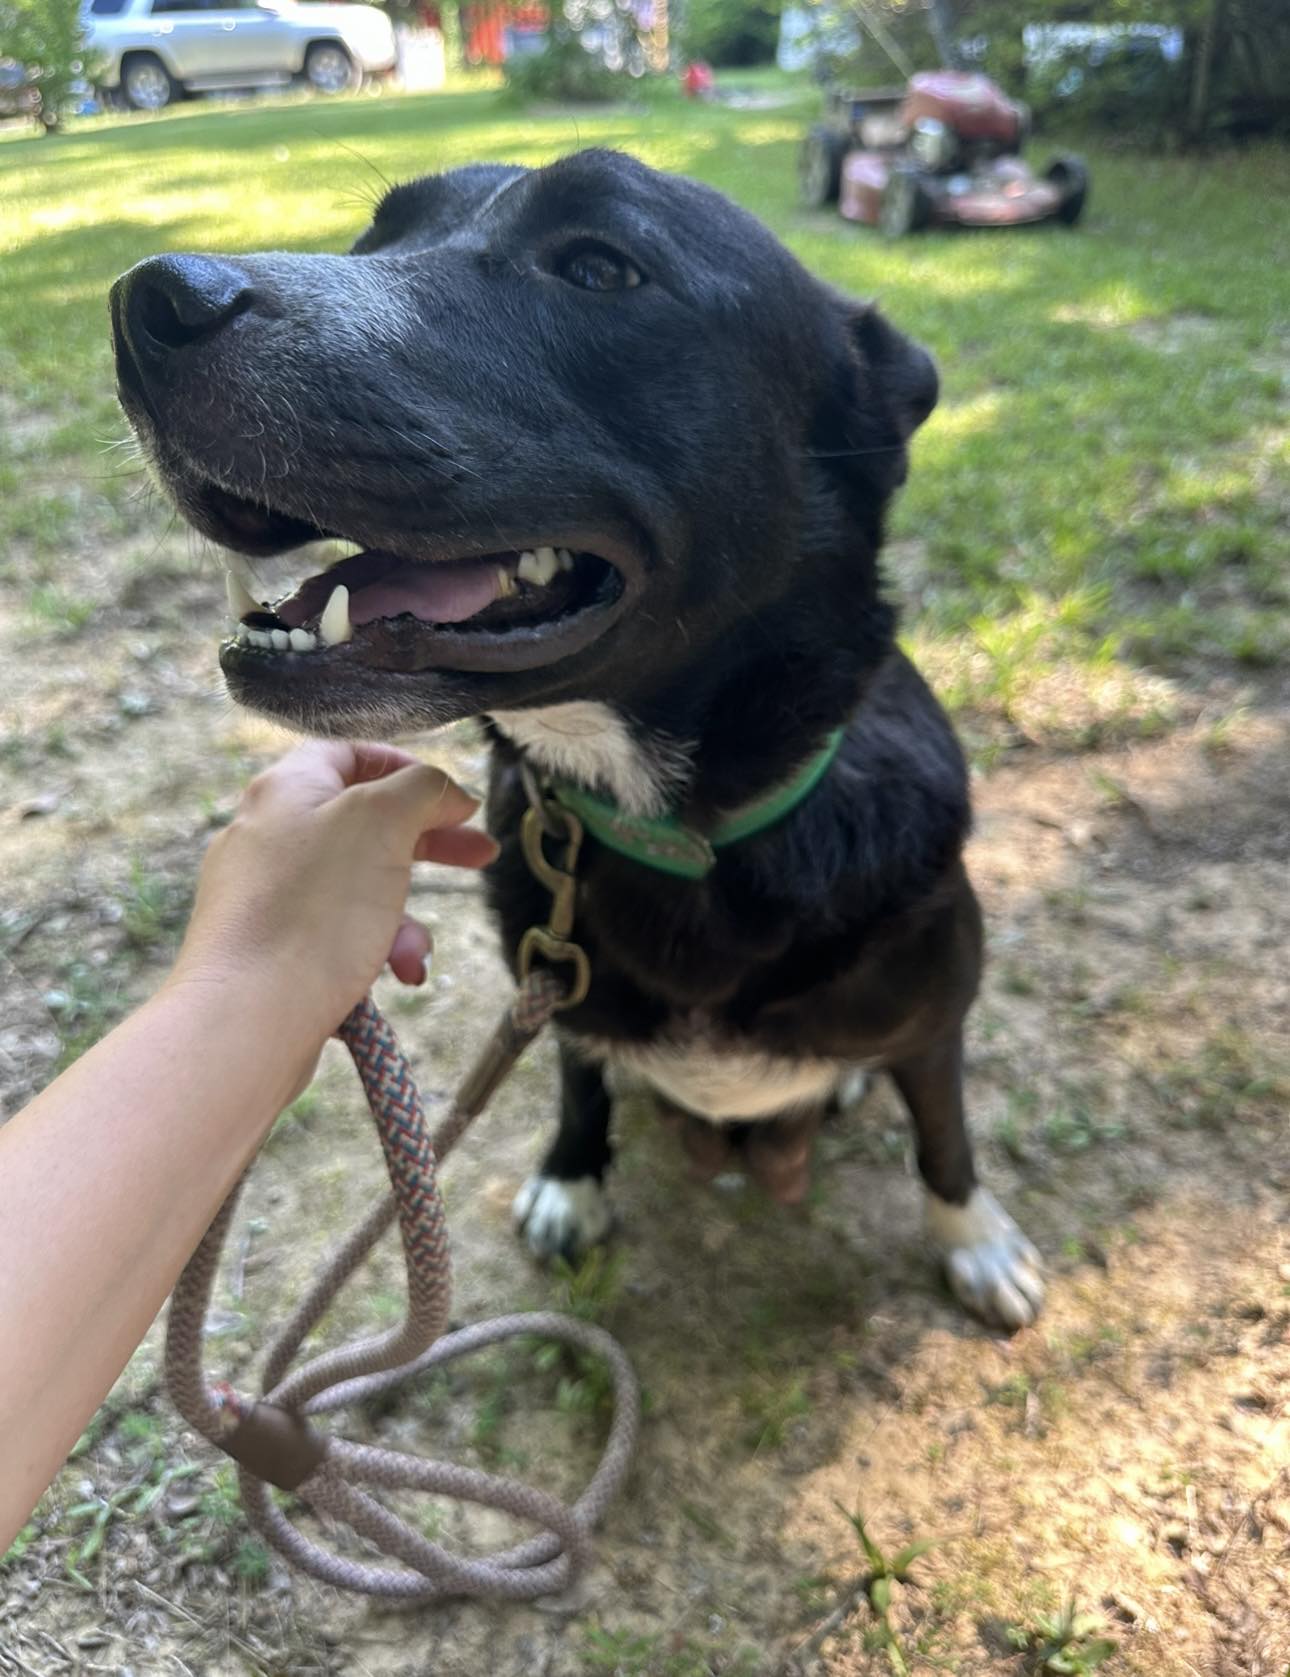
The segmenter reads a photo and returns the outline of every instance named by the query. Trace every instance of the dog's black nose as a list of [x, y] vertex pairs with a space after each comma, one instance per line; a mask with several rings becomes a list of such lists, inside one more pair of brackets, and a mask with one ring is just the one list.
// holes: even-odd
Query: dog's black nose
[[135, 356], [154, 362], [216, 333], [251, 305], [251, 288], [248, 276], [231, 263], [200, 255], [168, 255], [145, 260], [122, 277], [113, 289], [114, 313]]

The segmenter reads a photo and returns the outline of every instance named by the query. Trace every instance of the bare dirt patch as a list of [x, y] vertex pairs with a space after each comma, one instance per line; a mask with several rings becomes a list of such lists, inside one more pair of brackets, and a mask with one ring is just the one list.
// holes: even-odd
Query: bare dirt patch
[[1146, 319], [1135, 322], [1128, 327], [1129, 336], [1137, 343], [1166, 355], [1178, 355], [1187, 353], [1199, 343], [1206, 344], [1221, 338], [1226, 330], [1224, 322], [1212, 316], [1196, 313], [1178, 312], [1168, 316]]

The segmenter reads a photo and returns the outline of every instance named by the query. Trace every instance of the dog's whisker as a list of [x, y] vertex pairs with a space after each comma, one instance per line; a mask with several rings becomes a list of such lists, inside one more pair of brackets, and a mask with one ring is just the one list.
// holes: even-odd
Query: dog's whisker
[[867, 448], [842, 450], [802, 450], [803, 457], [809, 459], [829, 459], [856, 458], [871, 455], [899, 453], [905, 448], [903, 442]]

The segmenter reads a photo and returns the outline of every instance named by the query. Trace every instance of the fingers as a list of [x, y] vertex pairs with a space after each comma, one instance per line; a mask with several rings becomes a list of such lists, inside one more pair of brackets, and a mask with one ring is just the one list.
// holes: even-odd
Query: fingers
[[420, 760], [410, 753], [389, 744], [373, 742], [351, 742], [349, 747], [353, 757], [353, 767], [346, 784], [353, 784], [380, 779], [403, 768], [419, 766]]
[[419, 985], [425, 981], [428, 958], [434, 946], [429, 931], [417, 921], [405, 915], [396, 933], [388, 957], [389, 968], [401, 982], [408, 985]]
[[483, 868], [489, 866], [496, 858], [500, 848], [490, 835], [478, 829], [463, 827], [424, 831], [418, 839], [413, 854], [415, 860], [436, 862], [451, 866], [470, 868]]
[[299, 744], [255, 778], [248, 790], [256, 800], [272, 799], [311, 809], [336, 797], [348, 787], [378, 781], [405, 768], [419, 766], [416, 757], [391, 745], [341, 740], [311, 740]]
[[409, 853], [425, 830], [458, 826], [476, 812], [479, 804], [440, 769], [415, 762], [377, 780], [350, 787], [347, 798], [360, 799], [379, 813], [401, 837], [405, 834]]
[[423, 763], [397, 747], [375, 743], [329, 740], [304, 742], [254, 779], [246, 793], [247, 804], [269, 811], [308, 812], [343, 796], [360, 801], [367, 813], [379, 821], [401, 849], [405, 842], [415, 859], [476, 868], [490, 865], [497, 853], [497, 846], [484, 832], [456, 830], [476, 812], [480, 804], [438, 768]]

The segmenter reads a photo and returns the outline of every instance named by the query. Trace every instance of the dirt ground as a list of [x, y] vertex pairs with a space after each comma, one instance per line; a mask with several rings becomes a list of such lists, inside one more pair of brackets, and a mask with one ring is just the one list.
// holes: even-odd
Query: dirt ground
[[[566, 1600], [397, 1612], [302, 1581], [247, 1537], [227, 1469], [177, 1421], [158, 1385], [156, 1328], [0, 1573], [0, 1673], [315, 1673], [484, 1677], [898, 1672], [1007, 1673], [1092, 1670], [1145, 1677], [1284, 1677], [1290, 1666], [1290, 1139], [1287, 1128], [1290, 905], [1290, 685], [1203, 677], [1171, 690], [1171, 723], [1155, 736], [1080, 754], [1018, 744], [979, 779], [971, 866], [988, 915], [992, 962], [971, 1031], [970, 1096], [983, 1173], [1045, 1253], [1051, 1293], [1039, 1325], [1009, 1340], [963, 1319], [932, 1270], [917, 1227], [918, 1194], [898, 1109], [884, 1088], [820, 1140], [815, 1193], [800, 1214], [775, 1209], [737, 1179], [701, 1189], [638, 1097], [621, 1100], [615, 1258], [571, 1280], [534, 1271], [510, 1232], [508, 1201], [541, 1150], [555, 1095], [551, 1053], [539, 1047], [446, 1169], [460, 1321], [569, 1298], [622, 1338], [649, 1394], [633, 1475], [599, 1535], [594, 1569]], [[131, 561], [126, 586], [104, 583], [120, 556], [88, 551], [79, 560], [102, 609], [74, 634], [34, 628], [11, 600], [0, 615], [0, 988], [0, 1091], [10, 1112], [165, 970], [203, 843], [276, 739], [222, 697], [212, 650], [222, 599], [218, 571], [172, 536]], [[319, 1261], [380, 1190], [380, 1159], [340, 1051], [273, 1135], [240, 1210], [214, 1324], [219, 1362], [240, 1379]], [[515, 1473], [571, 1493], [591, 1466], [604, 1430], [603, 1393], [594, 1371], [516, 1347], [345, 1421], [349, 1434]], [[415, 894], [438, 939], [436, 973], [423, 993], [383, 996], [430, 1092], [448, 1088], [483, 1032], [504, 978], [473, 882], [435, 873]], [[884, 1553], [936, 1538], [892, 1593], [889, 1647], [864, 1584], [866, 1563], [842, 1510], [859, 1510]], [[388, 1323], [398, 1313], [397, 1259], [386, 1251], [334, 1320], [337, 1334]], [[468, 1545], [497, 1538], [496, 1524], [436, 1501], [418, 1511], [423, 1530]], [[427, 748], [471, 781], [483, 776], [479, 743], [467, 730]], [[1099, 1626], [1045, 1652], [1046, 1624], [1072, 1598]]]

